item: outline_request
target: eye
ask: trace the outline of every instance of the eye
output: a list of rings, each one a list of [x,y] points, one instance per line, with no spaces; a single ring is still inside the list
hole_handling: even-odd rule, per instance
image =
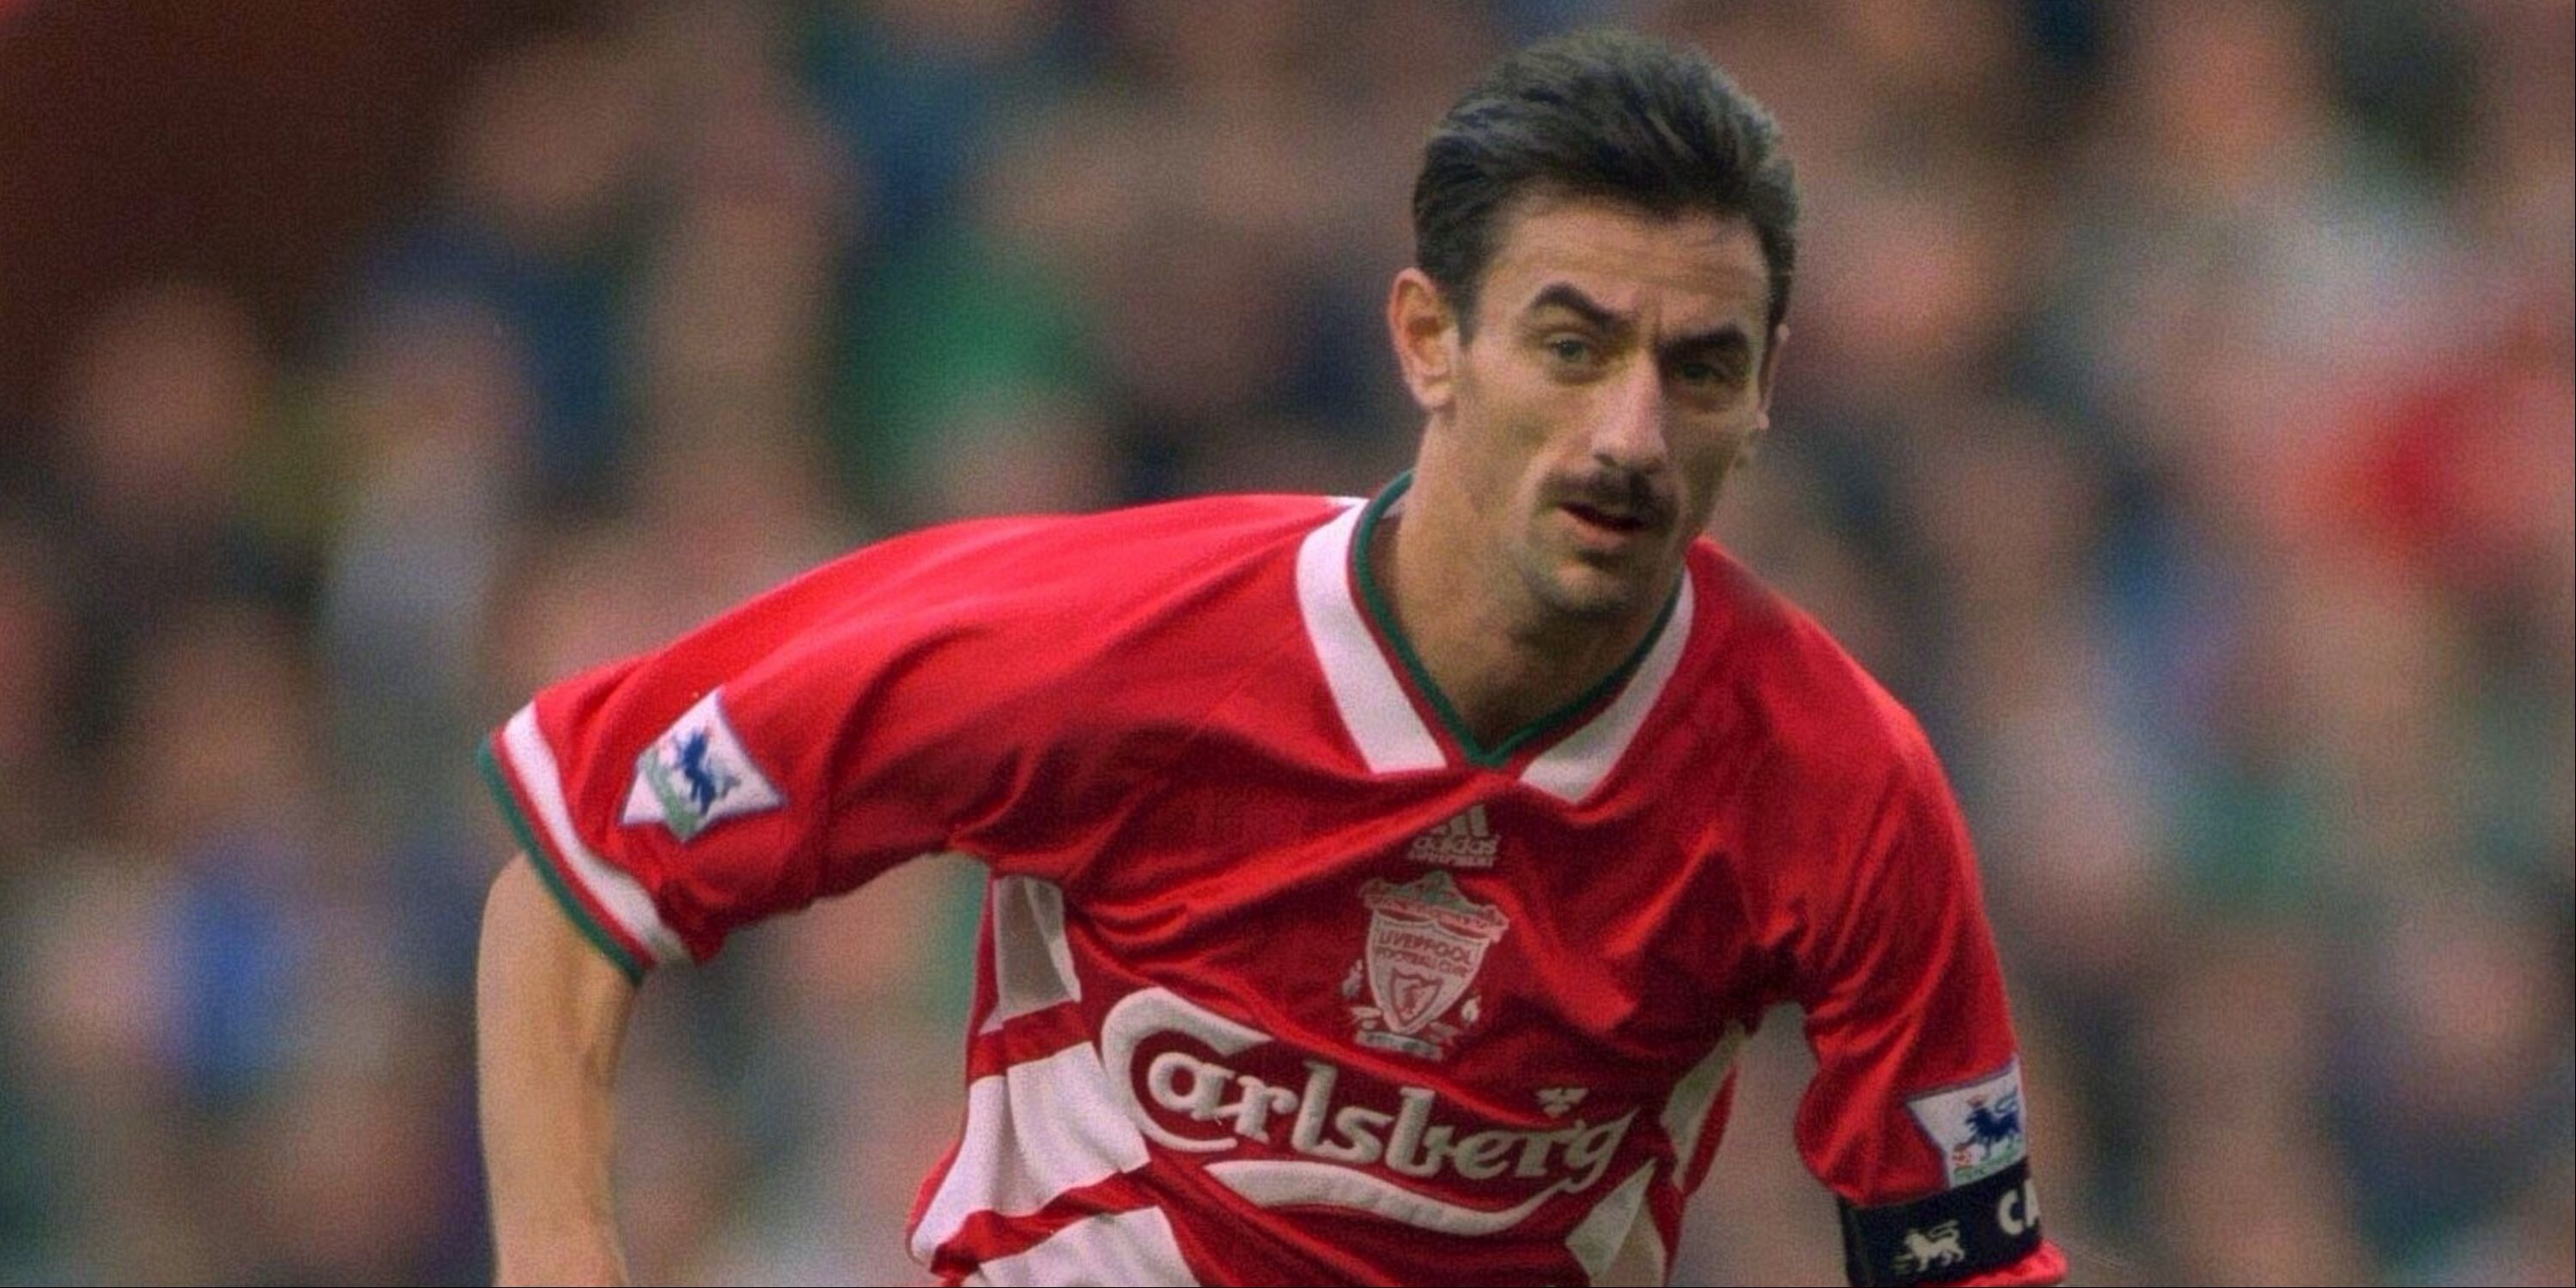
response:
[[[1545,346],[1551,355],[1560,362],[1569,365],[1591,365],[1599,355],[1593,343],[1578,336],[1562,335],[1546,340]]]
[[[1713,397],[1726,395],[1741,386],[1744,380],[1742,364],[1721,355],[1708,357],[1686,357],[1674,362],[1670,368],[1670,376],[1680,388]]]

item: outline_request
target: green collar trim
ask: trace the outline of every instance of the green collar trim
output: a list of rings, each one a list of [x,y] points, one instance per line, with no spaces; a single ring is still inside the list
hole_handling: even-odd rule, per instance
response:
[[[1480,743],[1428,672],[1415,648],[1401,629],[1372,568],[1368,555],[1378,523],[1413,483],[1411,469],[1396,476],[1361,512],[1350,547],[1350,571],[1364,614],[1379,635],[1387,642],[1414,688],[1424,696],[1440,722],[1471,763],[1482,768],[1503,768],[1519,751],[1552,734],[1613,696],[1637,671],[1672,619],[1683,588],[1677,583],[1645,637],[1617,667],[1570,702],[1530,722],[1489,748]]]

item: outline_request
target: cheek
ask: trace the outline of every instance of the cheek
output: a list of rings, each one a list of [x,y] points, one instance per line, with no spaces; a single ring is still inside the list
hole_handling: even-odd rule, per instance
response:
[[[1690,481],[1694,491],[1704,494],[1712,491],[1741,460],[1755,433],[1755,423],[1751,417],[1731,417],[1690,438],[1690,446],[1680,461],[1680,468]]]
[[[1568,397],[1569,391],[1548,381],[1519,378],[1515,372],[1485,372],[1459,380],[1458,410],[1465,437],[1480,458],[1480,470],[1490,476],[1518,476],[1527,462],[1546,456],[1549,445],[1563,434],[1565,426],[1581,421],[1580,409]]]

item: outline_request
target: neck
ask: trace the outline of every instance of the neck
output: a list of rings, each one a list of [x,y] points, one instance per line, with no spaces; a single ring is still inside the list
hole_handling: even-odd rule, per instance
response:
[[[1550,609],[1522,580],[1519,571],[1494,555],[1490,540],[1480,539],[1481,516],[1462,499],[1416,485],[1402,500],[1403,512],[1382,516],[1365,553],[1395,623],[1426,674],[1477,743],[1489,748],[1578,701],[1632,659],[1662,616],[1662,600],[1647,611],[1612,619],[1580,618]]]

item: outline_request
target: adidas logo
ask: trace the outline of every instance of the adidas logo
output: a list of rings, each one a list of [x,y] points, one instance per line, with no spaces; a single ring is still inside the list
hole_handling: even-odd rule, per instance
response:
[[[1490,829],[1483,806],[1478,803],[1413,840],[1408,855],[1411,860],[1461,868],[1486,868],[1494,865],[1499,851],[1499,840]]]

